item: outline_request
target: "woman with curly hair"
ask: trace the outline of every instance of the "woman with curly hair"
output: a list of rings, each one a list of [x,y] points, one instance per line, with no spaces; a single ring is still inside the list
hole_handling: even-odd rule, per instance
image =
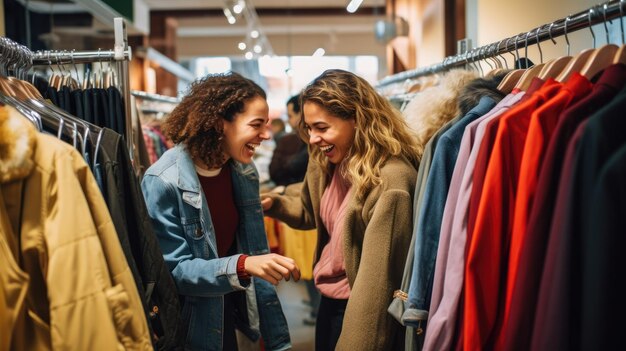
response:
[[[165,261],[175,281],[183,306],[183,317],[187,330],[185,350],[237,350],[235,327],[254,341],[262,336],[266,350],[285,350],[291,347],[288,327],[274,287],[281,279],[299,279],[300,271],[292,259],[269,253],[260,201],[258,174],[252,162],[255,148],[270,137],[268,129],[269,111],[265,93],[258,85],[236,73],[210,75],[192,84],[188,93],[163,124],[164,133],[176,144],[148,169],[142,182],[142,188]]]
[[[303,184],[289,186],[283,194],[264,194],[262,203],[267,215],[278,218],[294,228],[305,229],[318,228],[318,241],[314,267],[314,280],[322,295],[316,327],[316,350],[403,350],[404,328],[387,311],[395,287],[400,286],[405,261],[412,233],[413,198],[419,160],[416,139],[400,114],[363,79],[349,72],[338,70],[328,70],[311,82],[300,95],[303,114],[300,124],[304,139],[309,141],[310,160]]]

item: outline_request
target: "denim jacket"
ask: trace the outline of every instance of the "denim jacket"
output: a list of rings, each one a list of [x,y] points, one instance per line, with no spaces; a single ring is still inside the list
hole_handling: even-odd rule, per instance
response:
[[[224,295],[231,292],[246,290],[246,315],[235,318],[248,323],[238,323],[236,327],[253,340],[263,337],[266,350],[285,350],[291,348],[288,327],[274,287],[266,281],[253,278],[248,286],[242,286],[235,269],[240,254],[227,257],[218,257],[215,233],[208,206],[193,163],[183,145],[178,145],[168,151],[154,164],[147,171],[142,182],[142,188],[150,216],[166,263],[173,277],[183,301],[183,319],[187,326],[185,349],[194,350],[222,350],[222,342]],[[253,255],[269,253],[260,203],[258,173],[253,165],[244,165],[230,160],[225,167],[231,167],[234,200],[239,213],[240,220],[236,236],[238,252]]]

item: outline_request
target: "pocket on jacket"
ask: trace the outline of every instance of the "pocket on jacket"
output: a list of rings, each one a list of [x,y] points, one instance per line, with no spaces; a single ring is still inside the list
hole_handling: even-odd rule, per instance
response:
[[[132,338],[138,337],[138,335],[134,335],[130,329],[132,326],[130,322],[133,316],[130,307],[129,297],[122,284],[117,285],[105,290],[105,296],[112,315],[113,320],[118,338],[119,341],[122,342],[127,349],[134,347]]]
[[[189,221],[183,224],[185,232],[186,239],[193,253],[194,257],[207,259],[210,258],[208,241],[201,224],[200,220],[195,220]]]

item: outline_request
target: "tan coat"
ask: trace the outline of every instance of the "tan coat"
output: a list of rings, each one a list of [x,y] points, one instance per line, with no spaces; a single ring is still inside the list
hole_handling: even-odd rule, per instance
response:
[[[404,328],[387,313],[394,289],[400,285],[405,261],[412,233],[412,210],[414,189],[417,176],[416,168],[404,159],[392,158],[385,163],[381,170],[382,184],[371,190],[363,201],[356,201],[355,197],[350,199],[343,226],[344,240],[344,257],[347,276],[352,290],[346,309],[342,330],[336,349],[345,351],[392,350],[403,344]],[[304,182],[288,188],[286,195],[272,195],[274,202],[272,208],[265,214],[277,218],[298,229],[307,229],[318,228],[318,244],[315,257],[315,264],[318,260],[323,247],[329,240],[329,236],[321,221],[320,214],[320,201],[328,179],[314,162],[310,162]],[[296,187],[301,187],[300,195],[291,195]]]
[[[104,200],[91,172],[82,158],[71,146],[53,137],[36,132],[30,122],[11,108],[5,107],[0,110],[0,321],[0,350],[152,350],[147,324],[136,286],[123,253]]]

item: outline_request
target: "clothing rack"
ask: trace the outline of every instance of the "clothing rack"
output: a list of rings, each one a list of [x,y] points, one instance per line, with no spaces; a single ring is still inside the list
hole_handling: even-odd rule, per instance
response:
[[[141,112],[146,113],[153,113],[168,114],[172,112],[175,107],[182,101],[178,98],[140,91],[132,90],[131,95],[135,98],[141,101],[139,108]]]
[[[120,86],[120,91],[124,99],[124,106],[126,117],[125,124],[125,139],[132,159],[134,145],[131,138],[132,132],[130,97],[129,68],[129,62],[132,58],[132,50],[128,45],[128,41],[125,21],[121,18],[114,18],[114,35],[115,41],[113,50],[83,51],[70,51],[64,50],[60,51],[42,50],[33,53],[29,49],[22,46],[22,51],[26,50],[27,60],[31,66],[48,66],[52,64],[71,64],[101,62],[115,62],[117,71],[121,75]]]
[[[133,96],[138,97],[144,100],[147,100],[161,102],[165,102],[169,103],[176,104],[180,102],[180,99],[173,97],[157,94],[144,92],[142,91],[132,90],[131,93]]]
[[[131,57],[131,49],[127,48],[123,53],[123,56],[119,59],[116,56],[116,52],[113,50],[83,51],[68,51],[64,50],[60,51],[52,50],[46,50],[38,51],[33,53],[32,64],[38,66],[57,64],[74,64],[83,63],[102,62],[119,60],[124,60],[128,61]]]
[[[472,49],[466,53],[444,58],[443,62],[422,68],[407,71],[385,77],[378,82],[377,89],[388,85],[433,74],[481,60],[494,57],[535,44],[560,36],[565,35],[569,52],[569,41],[567,34],[599,24],[617,18],[623,17],[626,6],[626,1],[611,1],[594,6],[586,10],[532,29],[526,32],[496,42]],[[623,23],[620,23],[623,33]]]

